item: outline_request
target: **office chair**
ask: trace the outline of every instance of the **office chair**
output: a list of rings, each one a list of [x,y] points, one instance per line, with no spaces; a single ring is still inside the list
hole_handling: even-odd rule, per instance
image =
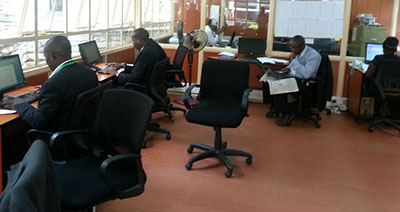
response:
[[[395,128],[400,132],[400,119],[388,118],[389,113],[388,106],[388,102],[400,99],[400,61],[396,60],[384,59],[381,64],[378,68],[375,79],[372,79],[372,87],[378,91],[378,95],[374,98],[379,102],[383,103],[380,108],[380,112],[378,116],[373,119],[369,124],[368,128],[370,132],[374,131],[377,125],[388,125]]]
[[[187,122],[213,127],[215,131],[214,147],[197,143],[191,144],[187,150],[188,153],[192,153],[193,149],[196,148],[205,151],[191,158],[185,166],[187,170],[191,170],[194,162],[207,158],[214,157],[220,161],[226,166],[227,170],[224,175],[228,178],[232,176],[233,169],[226,156],[240,156],[247,157],[246,161],[247,165],[252,163],[252,155],[243,151],[230,149],[226,149],[227,143],[222,141],[221,128],[235,128],[239,126],[244,118],[247,114],[249,89],[248,90],[249,68],[248,64],[235,61],[231,61],[213,60],[211,59],[204,62],[202,70],[201,85],[191,85],[185,93],[184,100],[185,105],[189,110],[186,115]],[[191,90],[195,87],[200,87],[199,104],[191,108],[189,101],[191,98]]]
[[[83,133],[89,133],[95,138],[95,142],[101,145],[105,150],[103,156],[90,156],[70,161],[56,167],[56,175],[61,197],[61,201],[63,208],[70,210],[85,210],[103,202],[117,198],[122,199],[137,196],[143,193],[146,180],[146,176],[142,166],[141,155],[141,147],[147,124],[149,120],[152,108],[154,103],[150,98],[145,95],[135,91],[126,89],[112,89],[105,91],[96,117],[95,126],[92,132],[79,130],[63,132],[53,137],[50,142],[51,149],[59,142],[63,141],[62,137]]]
[[[297,117],[304,118],[312,121],[317,129],[321,127],[319,120],[321,120],[320,112],[326,109],[326,102],[331,100],[332,96],[333,84],[333,73],[331,63],[329,58],[326,54],[321,54],[321,62],[315,79],[297,79],[297,83],[299,88],[299,92],[294,95],[297,100],[295,110],[291,113],[289,118],[281,125],[290,125],[293,120]],[[317,110],[312,111],[313,108],[316,108]]]
[[[182,65],[183,67],[184,60],[189,49],[183,45],[179,45],[174,57],[173,64],[171,65],[171,69],[166,72],[166,76],[168,88],[181,87],[185,87],[187,83],[187,82],[184,75],[184,71],[182,69]],[[184,82],[183,86],[182,82]]]
[[[160,61],[155,64],[148,81],[146,86],[141,85],[136,83],[126,83],[123,88],[133,89],[142,91],[152,99],[155,103],[151,113],[162,112],[167,113],[169,117],[173,116],[169,107],[169,98],[167,94],[167,88],[165,84],[165,72],[170,68],[169,58]],[[166,134],[166,139],[169,140],[171,139],[171,132],[161,128],[159,124],[155,122],[149,122],[149,123],[146,129],[150,131]],[[144,139],[143,144],[144,149],[147,145],[147,139]]]
[[[7,184],[3,192],[0,197],[0,211],[32,211],[55,212],[61,212],[61,207],[60,196],[57,185],[56,176],[51,157],[46,143],[40,140],[36,140],[29,148],[22,161],[12,166]]]
[[[93,128],[95,119],[100,101],[105,90],[109,89],[113,87],[113,81],[108,81],[87,91],[82,93],[78,96],[74,106],[73,112],[68,122],[68,127],[64,130],[89,130],[89,131]],[[63,146],[59,146],[55,152],[52,152],[53,158],[55,160],[64,160],[68,161],[74,158],[86,156],[86,155],[91,152],[87,152],[88,148],[86,143],[81,136],[76,136],[69,142],[63,142]],[[28,143],[31,143],[37,139],[41,139],[48,142],[53,135],[57,134],[57,132],[52,132],[34,129],[31,129],[27,134]]]
[[[177,21],[177,33],[179,44],[180,45],[182,45],[184,40],[183,29],[183,21],[179,21],[181,20]]]

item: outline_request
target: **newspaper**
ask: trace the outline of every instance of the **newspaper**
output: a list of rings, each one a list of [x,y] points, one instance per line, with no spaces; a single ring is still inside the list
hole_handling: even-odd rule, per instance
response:
[[[297,92],[299,91],[296,80],[293,77],[291,78],[277,79],[273,77],[267,73],[266,73],[261,77],[260,82],[263,82],[268,83],[270,92],[271,96],[272,95],[280,94]]]

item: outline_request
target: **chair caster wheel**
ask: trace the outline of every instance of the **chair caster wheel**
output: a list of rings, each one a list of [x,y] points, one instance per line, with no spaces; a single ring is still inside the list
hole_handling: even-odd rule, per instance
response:
[[[375,128],[376,127],[370,126],[368,128],[369,132],[374,132]]]
[[[227,141],[223,141],[222,144],[222,148],[225,149],[227,148]]]
[[[190,145],[187,149],[188,154],[189,153],[192,153],[193,151],[193,147],[191,146]]]
[[[321,128],[321,123],[320,125],[319,123],[314,126],[317,128]]]
[[[171,138],[171,134],[167,134],[166,137],[167,140],[170,140]]]
[[[192,163],[188,162],[189,163],[185,164],[185,168],[188,170],[191,170],[192,168]]]
[[[232,175],[232,170],[228,170],[224,173],[226,178],[230,178]]]
[[[168,120],[171,122],[174,122],[175,121],[174,117],[172,117]]]
[[[247,165],[251,165],[252,163],[252,157],[250,157],[246,159],[246,163]]]

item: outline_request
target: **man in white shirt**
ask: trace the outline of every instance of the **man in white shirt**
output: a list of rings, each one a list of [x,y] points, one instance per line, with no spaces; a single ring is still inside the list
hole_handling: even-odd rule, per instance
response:
[[[290,47],[292,52],[289,57],[291,61],[289,65],[281,70],[282,72],[295,77],[298,79],[304,79],[315,78],[321,61],[321,55],[317,51],[312,48],[305,45],[305,39],[300,35],[295,35],[290,42]],[[283,113],[282,117],[277,123],[278,125],[283,126],[289,125],[288,120],[290,120],[290,115],[288,115],[290,108],[288,104],[287,98],[287,94],[282,94],[278,95],[274,95],[272,109],[265,115],[270,118],[278,113]]]
[[[215,46],[219,40],[219,34],[225,30],[226,26],[225,24],[221,29],[218,30],[217,22],[213,19],[209,19],[209,20],[206,26],[205,27],[205,32],[207,35],[208,39],[207,46]]]

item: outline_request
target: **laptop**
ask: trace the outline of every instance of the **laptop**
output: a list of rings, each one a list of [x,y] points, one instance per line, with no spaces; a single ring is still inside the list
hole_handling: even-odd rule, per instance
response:
[[[368,42],[366,43],[365,54],[365,63],[369,64],[374,58],[377,55],[383,54],[383,44],[381,43],[372,43]]]

